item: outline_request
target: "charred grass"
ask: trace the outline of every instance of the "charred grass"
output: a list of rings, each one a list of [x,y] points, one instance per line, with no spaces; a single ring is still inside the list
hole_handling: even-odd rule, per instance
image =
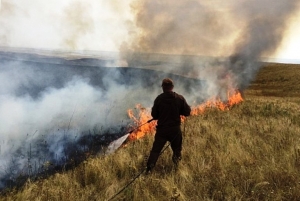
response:
[[[182,127],[184,133],[183,152],[183,158],[177,171],[173,166],[171,158],[172,154],[169,146],[160,157],[155,168],[150,175],[143,174],[139,177],[113,200],[163,200],[186,201],[200,200],[300,200],[300,96],[299,92],[300,84],[297,78],[300,73],[300,66],[292,65],[269,64],[260,71],[256,79],[245,93],[245,101],[228,111],[221,111],[211,108],[206,110],[204,114],[187,118]],[[151,148],[154,133],[150,134],[143,138],[132,142],[111,155],[89,159],[74,169],[53,175],[47,179],[34,182],[28,181],[22,190],[12,190],[1,196],[0,200],[107,200],[112,197],[145,168],[145,160]]]

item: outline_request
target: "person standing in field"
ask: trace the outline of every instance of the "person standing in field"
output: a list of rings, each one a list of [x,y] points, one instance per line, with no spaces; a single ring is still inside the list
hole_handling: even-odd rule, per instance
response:
[[[155,165],[162,150],[167,141],[170,142],[173,153],[172,160],[176,167],[181,159],[182,143],[182,132],[180,127],[181,121],[180,115],[189,116],[191,111],[190,107],[183,96],[173,92],[174,85],[172,80],[168,78],[164,78],[162,82],[162,87],[163,93],[157,96],[154,102],[152,109],[151,114],[154,120],[157,120],[156,132],[155,137],[151,151],[147,163],[147,167],[146,172],[148,175]]]

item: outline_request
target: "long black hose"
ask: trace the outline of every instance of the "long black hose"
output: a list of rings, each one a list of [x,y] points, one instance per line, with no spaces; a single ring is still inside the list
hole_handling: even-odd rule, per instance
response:
[[[129,133],[130,134],[137,129],[146,124],[149,123],[155,119],[151,119],[149,120],[143,124],[140,125],[136,127],[127,133]]]
[[[106,201],[110,201],[112,200],[116,197],[122,192],[130,185],[139,177],[141,176],[139,175],[142,175],[147,168],[146,167],[142,169],[141,172],[139,172],[135,177],[134,176],[130,182],[129,182],[121,189],[113,196],[109,199]],[[168,145],[164,147],[162,151],[160,152],[159,156],[167,149],[176,138],[178,135],[177,133],[172,140]],[[150,122],[154,119],[152,119],[147,122],[148,123]]]

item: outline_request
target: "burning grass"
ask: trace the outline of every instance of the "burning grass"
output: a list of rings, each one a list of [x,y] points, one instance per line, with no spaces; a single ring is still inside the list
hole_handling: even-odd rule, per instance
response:
[[[154,170],[151,175],[143,175],[122,192],[115,200],[218,200],[300,200],[300,194],[300,139],[300,132],[299,97],[292,96],[288,98],[274,97],[269,97],[253,93],[254,89],[250,87],[245,93],[246,98],[242,103],[235,105],[229,110],[222,111],[216,108],[207,108],[200,115],[187,118],[182,125],[184,133],[183,158],[177,173],[172,165],[170,147],[161,155]],[[1,200],[106,200],[110,198],[128,183],[145,165],[145,158],[149,153],[153,140],[153,135],[147,135],[140,139],[132,141],[112,155],[98,157],[93,159],[89,159],[74,169],[53,175],[48,179],[35,182],[28,181],[21,191],[13,190],[0,197]],[[263,72],[257,76],[263,78],[267,71]],[[154,130],[148,130],[148,134],[154,134]],[[267,82],[263,86],[272,84]],[[264,78],[269,79],[269,75]]]
[[[156,131],[155,130],[155,126],[156,126],[155,122],[150,122],[148,125],[147,123],[152,117],[150,113],[150,109],[148,109],[148,110],[138,103],[135,108],[135,112],[133,109],[128,110],[128,116],[133,120],[134,124],[132,127],[138,127],[129,137],[130,140],[135,140],[144,137],[147,133]],[[241,93],[237,90],[232,89],[228,91],[227,97],[227,101],[226,102],[219,100],[221,99],[213,98],[197,106],[192,108],[191,115],[194,116],[200,115],[204,113],[208,108],[214,108],[218,109],[222,111],[228,110],[235,105],[241,103],[243,100]],[[181,117],[182,122],[184,122],[185,118],[186,117]]]

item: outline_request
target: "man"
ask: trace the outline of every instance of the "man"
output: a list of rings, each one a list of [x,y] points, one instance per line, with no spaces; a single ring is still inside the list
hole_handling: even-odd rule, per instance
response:
[[[180,115],[186,116],[190,116],[191,109],[183,96],[173,92],[174,85],[172,80],[168,78],[164,78],[162,82],[163,93],[157,96],[154,102],[152,109],[151,114],[154,120],[158,120],[157,123],[155,138],[151,152],[147,162],[147,168],[146,173],[149,173],[154,167],[162,149],[167,141],[171,142],[171,146],[173,153],[172,159],[176,167],[181,159],[182,141],[182,133],[180,128],[181,120]]]

